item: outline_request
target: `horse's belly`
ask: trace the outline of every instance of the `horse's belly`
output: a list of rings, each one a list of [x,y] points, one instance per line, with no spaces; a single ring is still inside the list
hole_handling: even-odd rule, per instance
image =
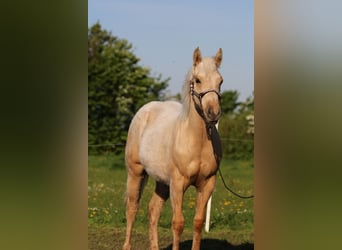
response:
[[[148,175],[154,178],[155,180],[160,181],[166,184],[169,184],[170,175],[169,166],[169,158],[166,152],[167,151],[166,146],[161,141],[157,142],[158,138],[154,137],[150,137],[149,144],[140,148],[140,159],[143,166]],[[161,138],[158,139],[161,140]]]
[[[166,184],[169,184],[170,180],[169,166],[166,164],[160,161],[154,161],[150,159],[146,160],[148,161],[144,161],[143,165],[145,170],[148,174],[150,176],[153,178],[157,181],[162,182]]]
[[[146,172],[155,179],[164,183],[169,184],[170,176],[170,146],[172,138],[172,132],[181,107],[179,103],[175,103],[171,102],[167,103],[159,103],[155,102],[147,106],[145,112],[146,110],[149,116],[147,125],[141,135],[139,149],[139,158]]]

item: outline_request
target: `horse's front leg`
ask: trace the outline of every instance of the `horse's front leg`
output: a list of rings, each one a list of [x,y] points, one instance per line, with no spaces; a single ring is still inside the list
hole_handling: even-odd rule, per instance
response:
[[[184,217],[182,211],[182,207],[184,191],[184,177],[179,174],[172,176],[170,183],[170,199],[172,207],[173,214],[172,223],[173,241],[173,245],[172,250],[179,250],[180,237],[183,231],[184,225]]]
[[[192,250],[199,250],[200,248],[201,234],[205,218],[205,212],[207,203],[214,189],[215,184],[216,180],[216,175],[214,175],[204,182],[204,183],[197,187],[197,188],[196,211],[194,219],[194,233],[193,237]]]

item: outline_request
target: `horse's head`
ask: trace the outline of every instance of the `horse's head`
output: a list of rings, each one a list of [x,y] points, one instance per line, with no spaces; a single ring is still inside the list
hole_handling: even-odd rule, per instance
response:
[[[210,58],[202,58],[199,48],[196,48],[193,55],[193,61],[192,78],[190,81],[190,88],[195,104],[197,110],[207,123],[216,123],[221,115],[220,100],[220,89],[223,79],[221,75],[218,70],[222,60],[222,49],[220,48],[214,57]]]

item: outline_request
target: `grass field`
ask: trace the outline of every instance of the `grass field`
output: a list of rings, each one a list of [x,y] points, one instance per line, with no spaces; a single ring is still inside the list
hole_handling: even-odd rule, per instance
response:
[[[126,183],[126,174],[123,156],[116,156],[112,154],[98,156],[89,156],[88,169],[88,249],[121,249],[125,235],[125,209],[124,198]],[[203,231],[201,249],[253,249],[254,244],[253,205],[253,199],[243,200],[226,191],[219,177],[213,195],[210,228],[209,234]],[[227,184],[236,191],[244,195],[249,195],[253,193],[253,161],[230,161],[223,159],[221,163],[221,169]],[[148,249],[148,226],[147,205],[154,189],[155,182],[150,178],[144,191],[134,227],[132,248],[140,250]],[[184,197],[183,210],[185,221],[185,227],[182,236],[181,249],[190,249],[192,236],[192,222],[195,210],[195,189],[190,186]],[[171,249],[172,238],[171,227],[171,221],[172,215],[170,201],[168,200],[161,215],[159,223],[159,244],[162,249]]]

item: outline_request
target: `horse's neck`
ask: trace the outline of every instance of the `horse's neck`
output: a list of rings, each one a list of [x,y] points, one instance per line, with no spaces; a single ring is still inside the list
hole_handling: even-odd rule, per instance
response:
[[[183,120],[184,123],[189,133],[193,134],[193,136],[195,136],[199,139],[203,140],[207,140],[207,133],[205,124],[203,118],[200,116],[195,108],[193,101],[192,99],[189,104],[188,114]]]

